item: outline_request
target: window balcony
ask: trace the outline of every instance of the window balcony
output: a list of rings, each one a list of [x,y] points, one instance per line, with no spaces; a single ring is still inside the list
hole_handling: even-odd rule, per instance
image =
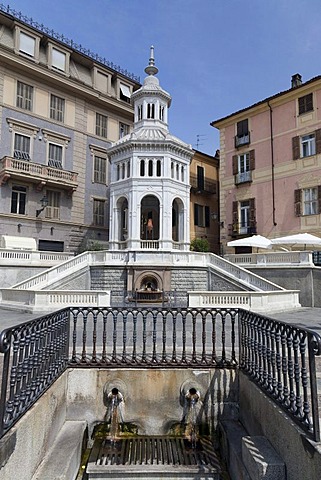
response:
[[[192,193],[212,195],[217,193],[217,182],[204,179],[203,181],[199,181],[198,177],[195,175],[190,175],[190,179],[191,191]]]
[[[236,238],[242,237],[244,236],[257,234],[257,229],[256,222],[249,222],[248,224],[238,223],[230,224],[229,227],[229,236]]]
[[[235,146],[236,148],[241,147],[245,145],[251,144],[250,143],[250,134],[249,132],[243,135],[236,135],[235,138]]]
[[[11,157],[5,157],[0,160],[0,185],[5,184],[9,178],[12,179],[37,184],[37,188],[40,190],[45,186],[53,187],[55,186],[65,190],[69,190],[71,193],[76,190],[78,186],[77,177],[77,173],[49,166]]]
[[[251,171],[247,171],[245,172],[239,173],[235,175],[235,185],[238,185],[244,183],[252,182],[252,173]]]

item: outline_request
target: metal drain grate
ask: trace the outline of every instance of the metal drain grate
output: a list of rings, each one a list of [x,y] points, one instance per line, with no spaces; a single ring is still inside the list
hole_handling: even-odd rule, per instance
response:
[[[183,438],[140,436],[141,437],[127,438],[120,439],[116,444],[112,444],[109,440],[100,441],[100,447],[96,444],[94,447],[96,459],[91,458],[97,466],[162,466],[209,467],[213,467],[219,469],[219,463],[215,453],[211,442],[204,438],[197,444],[196,448],[191,448],[190,444]]]

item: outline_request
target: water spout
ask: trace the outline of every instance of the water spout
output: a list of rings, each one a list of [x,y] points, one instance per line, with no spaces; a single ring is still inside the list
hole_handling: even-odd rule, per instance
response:
[[[189,390],[185,396],[185,399],[187,404],[186,425],[185,434],[191,445],[193,449],[196,448],[197,443],[198,439],[198,425],[197,420],[198,412],[197,403],[200,398],[200,393],[193,387],[189,389]]]
[[[117,388],[113,388],[108,395],[109,419],[110,423],[109,438],[111,442],[112,446],[115,446],[117,441],[119,438],[121,425],[123,422],[122,408],[123,404],[123,397]]]

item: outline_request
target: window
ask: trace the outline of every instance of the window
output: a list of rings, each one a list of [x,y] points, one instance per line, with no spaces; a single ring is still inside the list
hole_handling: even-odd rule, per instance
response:
[[[148,103],[147,106],[147,118],[150,119],[154,119],[155,117],[155,104],[153,103]]]
[[[237,133],[235,139],[235,146],[238,147],[250,143],[250,137],[248,123],[248,119],[244,119],[244,120],[237,122]]]
[[[131,97],[130,89],[127,85],[121,84],[120,85],[120,99],[128,103],[130,103],[130,95]]]
[[[315,134],[311,134],[301,137],[301,157],[305,157],[313,155],[315,155],[316,151]]]
[[[321,213],[321,186],[315,186],[317,187],[312,187],[301,189],[295,190],[295,216],[308,215],[315,215]]]
[[[149,160],[148,163],[148,176],[151,176],[149,177],[153,176],[153,160]]]
[[[47,190],[46,194],[48,201],[48,205],[45,210],[45,217],[48,218],[55,219],[59,219],[60,217],[60,192],[55,191]]]
[[[309,94],[299,98],[298,101],[299,111],[299,115],[312,111],[313,111],[313,94],[311,93]]]
[[[120,123],[119,126],[119,138],[123,138],[125,136],[129,133],[129,125],[122,123]]]
[[[52,67],[52,68],[65,72],[66,70],[66,54],[55,48],[52,48],[52,53],[51,51],[52,57],[51,63]]]
[[[143,116],[143,105],[138,105],[137,110],[137,115],[138,121],[142,120]]]
[[[31,86],[18,81],[17,84],[17,88],[16,107],[31,111],[32,109],[33,91],[33,87]]]
[[[21,134],[15,133],[14,140],[14,158],[19,159],[26,160],[30,160],[30,144],[31,140],[29,136],[26,136]]]
[[[65,121],[64,120],[65,100],[52,94],[50,98],[50,118],[57,121],[61,122]]]
[[[233,202],[233,221],[232,230],[233,234],[252,234],[256,233],[256,219],[255,204],[255,200],[256,199],[252,198],[247,200],[236,202],[238,201]]]
[[[64,168],[63,167],[62,163],[63,157],[63,146],[52,143],[48,143],[48,166],[60,169]]]
[[[237,185],[241,183],[250,182],[252,181],[252,175],[251,171],[255,169],[255,152],[253,149],[252,151],[233,156],[233,173],[235,177],[235,184]]]
[[[35,40],[35,38],[25,33],[20,31],[19,34],[19,52],[21,52],[31,57],[35,57],[36,38]]]
[[[106,184],[106,169],[107,163],[106,158],[105,158],[95,155],[94,158],[94,181],[95,183],[99,183]]]
[[[164,121],[164,117],[165,107],[162,105],[160,105],[159,108],[159,119],[162,121]]]
[[[140,162],[140,176],[143,176],[141,177],[145,176],[145,162],[146,161],[142,160]]]
[[[103,200],[94,199],[93,202],[93,224],[97,226],[104,226],[105,220],[105,201]]]
[[[203,191],[204,189],[204,168],[200,166],[197,166],[197,188],[199,191]]]
[[[197,204],[194,204],[194,225],[196,226],[208,228],[210,225],[210,211],[209,206],[205,206]]]
[[[156,165],[156,173],[157,177],[160,177],[161,175],[161,160],[157,160]]]
[[[107,138],[107,117],[104,115],[97,113],[96,114],[96,135],[106,138]]]
[[[306,135],[293,137],[292,140],[292,145],[293,159],[295,160],[317,154],[321,154],[321,129],[319,129]]]
[[[27,212],[25,212],[26,206],[26,194],[27,190],[26,187],[20,186],[13,186],[12,188],[11,203],[11,213],[23,215]]]

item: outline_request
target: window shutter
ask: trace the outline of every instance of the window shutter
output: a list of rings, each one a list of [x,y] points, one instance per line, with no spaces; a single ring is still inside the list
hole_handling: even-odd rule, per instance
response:
[[[210,210],[209,206],[205,206],[205,227],[210,227]]]
[[[293,155],[293,159],[296,160],[300,158],[300,137],[298,136],[292,138],[292,145]]]
[[[234,201],[232,205],[232,216],[233,222],[232,229],[234,233],[238,232],[238,202],[236,201]]]
[[[197,227],[198,223],[198,204],[194,204],[194,225],[196,225]]]
[[[255,168],[255,150],[251,150],[249,153],[249,170],[254,170]]]
[[[255,198],[250,198],[252,199],[249,199],[250,218],[250,227],[253,228],[256,226],[256,217],[255,202]]]
[[[302,201],[301,203],[302,195],[302,191],[299,189],[298,189],[294,191],[294,202],[295,212],[295,216],[301,216],[302,214]]]
[[[321,211],[321,187],[320,185],[316,188],[318,188],[318,212],[320,215]]]
[[[232,165],[233,171],[233,175],[237,175],[238,173],[238,156],[236,155],[235,154],[232,158]]]
[[[315,131],[316,150],[316,154],[320,154],[321,152],[321,129],[319,129]]]

